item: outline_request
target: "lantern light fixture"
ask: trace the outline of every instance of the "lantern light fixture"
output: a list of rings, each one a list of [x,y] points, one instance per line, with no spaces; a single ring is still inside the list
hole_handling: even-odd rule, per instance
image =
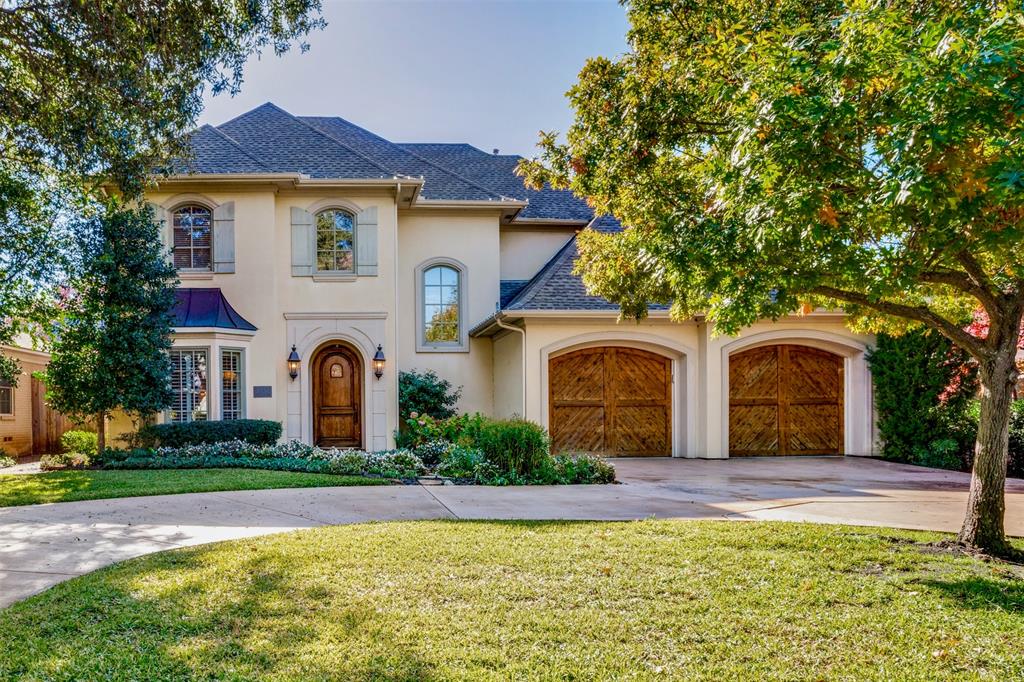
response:
[[[383,376],[385,363],[386,362],[384,354],[382,349],[382,345],[379,344],[372,361],[374,374],[378,380]]]
[[[301,361],[300,357],[297,352],[296,346],[293,344],[287,359],[287,365],[290,378],[294,381],[298,377]]]

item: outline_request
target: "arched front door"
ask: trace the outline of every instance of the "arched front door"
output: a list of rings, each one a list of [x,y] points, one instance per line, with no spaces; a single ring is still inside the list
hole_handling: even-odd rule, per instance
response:
[[[343,343],[333,343],[321,348],[316,354],[311,365],[312,387],[314,444],[326,447],[362,447],[361,413],[362,397],[362,365],[358,352]]]
[[[843,358],[836,354],[810,347],[783,344],[759,347],[734,354],[729,359],[729,451],[732,456],[759,455],[805,455],[841,454],[843,450],[843,395],[844,389]]]

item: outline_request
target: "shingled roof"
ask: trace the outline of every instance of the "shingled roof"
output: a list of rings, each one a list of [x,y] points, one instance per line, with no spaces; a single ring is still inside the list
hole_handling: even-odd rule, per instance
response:
[[[572,273],[575,261],[578,256],[577,239],[574,235],[509,302],[501,307],[507,311],[548,310],[618,310],[620,306],[601,297],[588,294],[581,278]],[[612,216],[599,216],[588,225],[588,229],[611,233],[621,231],[621,225]]]
[[[394,143],[340,117],[299,117],[268,102],[221,125],[200,127],[190,138],[193,157],[176,165],[177,172],[207,174],[300,173],[316,178],[345,179],[371,179],[401,177],[424,178],[421,197],[426,200],[455,201],[498,201],[510,199],[529,202],[514,220],[546,220],[575,223],[603,231],[618,231],[622,227],[610,216],[595,217],[586,202],[569,191],[545,187],[539,190],[528,189],[514,171],[522,157],[489,153],[465,143]],[[618,306],[602,298],[588,295],[580,279],[571,273],[577,253],[575,236],[529,281],[502,282],[500,309],[511,311],[542,310],[618,310]]]
[[[468,178],[513,198],[528,201],[528,205],[520,214],[521,218],[532,219],[574,220],[585,223],[593,218],[593,212],[586,202],[569,191],[552,189],[547,185],[541,190],[528,189],[513,171],[523,157],[516,155],[489,154],[468,144],[412,143],[399,143],[402,147],[448,168],[458,169],[459,173]]]

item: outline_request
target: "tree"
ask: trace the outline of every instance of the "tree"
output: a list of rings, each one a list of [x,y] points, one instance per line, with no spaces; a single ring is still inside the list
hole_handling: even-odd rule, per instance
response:
[[[245,59],[269,46],[280,55],[295,41],[326,24],[319,16],[320,0],[197,0],[189,3],[176,0],[8,0],[0,3],[0,282],[0,342],[9,342],[17,332],[26,330],[22,320],[44,318],[45,290],[62,271],[55,208],[71,214],[94,196],[99,185],[110,185],[128,197],[138,197],[152,173],[167,169],[167,160],[185,154],[187,136],[201,110],[203,89],[235,93],[240,89]],[[0,361],[0,379],[14,379],[17,366]],[[54,188],[65,201],[56,205]]]
[[[177,279],[174,267],[164,258],[157,228],[150,207],[131,209],[111,201],[101,213],[85,221],[75,231],[82,257],[71,279],[72,287],[63,304],[63,320],[52,343],[52,358],[46,372],[48,402],[58,411],[81,418],[96,417],[99,452],[105,448],[105,417],[116,408],[143,416],[166,408],[171,402],[169,357],[172,308],[175,302],[174,287]]]
[[[899,332],[916,325],[937,330],[977,360],[982,391],[980,424],[967,513],[959,538],[964,544],[1002,555],[1011,551],[1003,530],[1007,435],[1017,338],[1024,310],[1024,123],[1024,17],[1019,3],[990,0],[777,0],[637,0],[629,5],[631,51],[615,60],[590,59],[569,94],[576,117],[563,143],[552,133],[542,134],[543,155],[519,169],[534,186],[546,180],[588,197],[598,211],[612,213],[630,228],[620,234],[581,234],[578,270],[591,291],[621,304],[624,315],[643,317],[647,302],[670,302],[677,318],[704,312],[719,333],[732,333],[759,318],[777,318],[811,304],[845,308],[856,329]],[[973,310],[981,307],[991,321],[984,339],[963,330]]]

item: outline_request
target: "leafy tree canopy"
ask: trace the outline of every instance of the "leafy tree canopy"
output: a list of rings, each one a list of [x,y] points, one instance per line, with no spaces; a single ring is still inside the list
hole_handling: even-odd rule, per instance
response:
[[[8,0],[0,3],[0,302],[0,343],[10,343],[17,332],[26,331],[25,321],[49,316],[40,304],[52,298],[42,293],[65,270],[60,258],[69,243],[57,228],[94,196],[100,184],[111,184],[126,197],[138,197],[152,173],[159,170],[167,159],[185,154],[184,139],[200,114],[203,91],[236,93],[241,86],[243,65],[250,55],[268,48],[279,54],[325,23],[319,16],[320,0]],[[14,379],[16,366],[0,357],[0,379]]]
[[[551,133],[543,136],[544,159],[522,168],[534,183],[548,179],[590,197],[598,210],[613,213],[635,229],[619,236],[588,234],[581,241],[581,272],[592,289],[622,304],[626,313],[643,317],[647,300],[672,300],[680,317],[706,312],[721,331],[733,332],[757,319],[790,313],[806,302],[845,304],[870,330],[905,326],[907,318],[937,326],[977,356],[984,349],[961,328],[978,302],[988,308],[1003,294],[1019,297],[1024,270],[1020,248],[1024,219],[1024,15],[1015,2],[928,2],[724,0],[720,2],[640,0],[629,5],[631,52],[617,60],[590,59],[570,95],[577,116],[564,145]]]
[[[705,314],[719,332],[732,333],[760,318],[776,318],[812,305],[843,306],[861,330],[898,332],[917,324],[936,329],[978,360],[982,399],[971,495],[961,541],[999,553],[1009,552],[1002,526],[1008,419],[1017,370],[1014,360],[1024,304],[1024,11],[1017,0],[638,0],[628,3],[630,52],[617,59],[590,59],[569,94],[576,117],[563,143],[552,133],[542,135],[543,158],[520,165],[529,183],[568,186],[631,227],[621,234],[582,234],[578,270],[590,290],[620,304],[625,314],[643,318],[649,302],[672,302],[675,316]],[[984,339],[964,330],[974,309],[983,308],[990,322]]]

